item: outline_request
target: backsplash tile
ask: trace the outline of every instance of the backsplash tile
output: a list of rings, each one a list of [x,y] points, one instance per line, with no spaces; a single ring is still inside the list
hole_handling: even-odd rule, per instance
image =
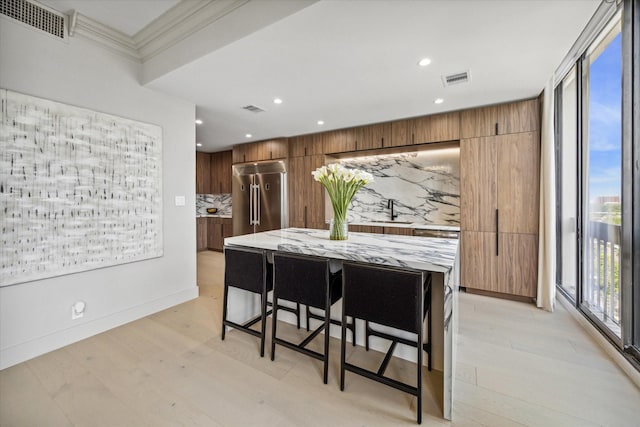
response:
[[[371,156],[335,160],[346,167],[365,170],[373,175],[375,180],[361,189],[354,198],[348,213],[348,220],[353,222],[390,221],[390,209],[387,208],[389,198],[394,200],[394,212],[398,215],[395,221],[401,221],[439,225],[460,226],[460,183],[459,148],[449,148],[431,149],[417,152]],[[328,198],[326,198],[328,206],[327,219],[333,216]]]
[[[232,215],[232,197],[231,193],[225,193],[223,194],[196,194],[196,216],[204,215],[208,215],[206,210],[209,208],[218,208],[216,215]]]

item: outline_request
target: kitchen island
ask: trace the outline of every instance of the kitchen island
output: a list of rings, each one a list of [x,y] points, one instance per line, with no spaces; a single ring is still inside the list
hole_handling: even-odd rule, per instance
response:
[[[453,396],[453,383],[455,363],[455,344],[457,328],[457,294],[459,283],[459,252],[457,239],[449,239],[376,234],[370,233],[350,233],[347,241],[331,241],[327,230],[289,228],[226,238],[225,247],[235,246],[264,249],[270,252],[279,251],[330,258],[333,269],[338,269],[343,260],[355,261],[393,267],[405,267],[425,271],[432,273],[432,336],[433,368],[442,372],[442,409],[444,419],[451,419]],[[411,352],[403,352],[398,349],[394,355],[412,360]],[[230,294],[229,299],[233,298],[236,306],[241,305],[244,300],[240,295],[234,296]],[[245,315],[258,309],[255,303],[247,305]],[[371,348],[386,352],[386,346],[377,346],[372,342]],[[336,330],[335,337],[340,339],[340,334]],[[358,333],[359,338],[363,337],[363,333]],[[412,359],[415,361],[415,350]],[[337,308],[334,312],[342,312]]]

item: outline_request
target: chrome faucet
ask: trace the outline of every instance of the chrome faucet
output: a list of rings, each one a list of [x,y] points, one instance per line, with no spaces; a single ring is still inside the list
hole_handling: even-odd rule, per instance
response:
[[[394,199],[389,199],[388,201],[387,208],[390,209],[390,213],[391,219],[392,221],[399,216],[397,215],[399,214],[394,213]]]

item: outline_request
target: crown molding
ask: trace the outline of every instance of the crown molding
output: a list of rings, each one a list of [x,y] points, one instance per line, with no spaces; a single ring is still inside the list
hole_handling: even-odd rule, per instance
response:
[[[86,38],[98,43],[110,50],[142,63],[176,44],[228,14],[248,3],[251,0],[193,0],[191,1],[182,1],[152,22],[132,37],[77,12],[73,12],[69,18],[69,36],[77,36]]]
[[[141,59],[144,62],[188,37],[249,2],[250,0],[199,0],[195,1],[182,1],[152,22],[133,37],[137,49]]]
[[[132,38],[125,34],[77,12],[73,12],[69,20],[69,36],[77,36],[86,38],[97,43],[110,50],[141,63],[141,58],[136,45]]]

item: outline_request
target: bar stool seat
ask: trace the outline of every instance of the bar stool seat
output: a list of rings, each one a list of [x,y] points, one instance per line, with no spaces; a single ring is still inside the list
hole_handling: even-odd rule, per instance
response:
[[[226,327],[232,327],[260,338],[260,355],[264,358],[264,353],[266,330],[266,319],[273,311],[268,309],[268,294],[273,288],[273,266],[267,262],[266,251],[262,250],[246,248],[233,248],[225,247],[225,271],[222,328],[221,340],[225,340]],[[233,287],[260,295],[261,314],[241,324],[228,320],[228,295],[229,287]],[[296,308],[280,307],[297,315],[298,328],[300,328],[300,308],[298,304]],[[259,332],[250,327],[261,321],[261,326]]]
[[[341,272],[331,273],[329,267],[329,260],[324,258],[278,252],[273,255],[274,267],[274,287],[273,298],[274,310],[272,328],[271,359],[274,360],[276,343],[285,347],[322,361],[324,365],[323,378],[325,385],[328,381],[329,341],[330,323],[340,324],[340,321],[331,319],[331,306],[342,297]],[[294,302],[307,306],[307,331],[309,331],[309,317],[322,320],[321,325],[317,328],[300,343],[291,342],[277,336],[277,309],[281,307],[279,300]],[[305,348],[317,336],[324,331],[324,346],[323,353],[318,352]],[[310,314],[310,308],[323,310],[324,315]],[[347,326],[353,333],[355,329],[353,323]]]
[[[430,312],[431,274],[406,268],[385,267],[376,265],[350,262],[344,262],[343,267],[343,321],[349,316],[364,320],[366,325],[366,343],[368,351],[369,336],[373,335],[392,341],[381,365],[377,371],[371,371],[346,362],[345,357],[345,344],[346,328],[342,327],[340,389],[344,392],[345,371],[349,371],[413,395],[417,397],[417,423],[421,425],[422,415],[422,369],[423,351],[427,351],[430,359],[431,319]],[[398,343],[416,347],[417,353],[416,385],[407,384],[385,376],[385,371]],[[377,331],[369,326],[370,322],[416,334],[416,341]],[[428,333],[429,342],[424,344],[423,333],[423,321],[429,312]]]

